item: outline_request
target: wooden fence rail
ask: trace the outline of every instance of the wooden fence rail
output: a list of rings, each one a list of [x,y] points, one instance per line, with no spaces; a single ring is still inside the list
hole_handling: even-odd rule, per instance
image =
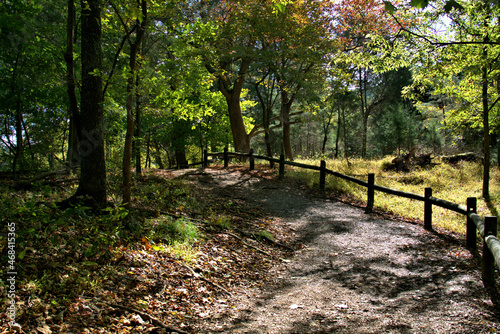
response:
[[[472,250],[477,250],[477,233],[483,238],[482,277],[484,284],[489,287],[495,287],[495,263],[500,269],[500,242],[497,237],[497,216],[487,216],[482,219],[477,213],[477,199],[473,197],[467,198],[467,206],[460,205],[440,198],[432,197],[432,188],[425,188],[424,195],[421,195],[398,190],[375,184],[375,175],[372,173],[368,174],[368,181],[361,180],[326,168],[326,162],[322,160],[319,167],[285,160],[283,153],[279,159],[254,154],[252,148],[248,154],[242,153],[229,152],[226,148],[224,152],[214,153],[204,152],[204,161],[193,165],[198,165],[203,164],[206,168],[210,162],[207,158],[212,157],[222,158],[224,161],[224,166],[228,167],[230,157],[248,158],[250,170],[254,169],[255,158],[268,161],[272,164],[279,163],[279,178],[283,180],[285,172],[285,165],[318,171],[320,172],[319,179],[320,190],[324,191],[326,187],[326,175],[331,175],[357,184],[367,188],[367,199],[366,212],[372,212],[374,204],[375,191],[424,202],[424,228],[428,230],[432,230],[432,207],[435,206],[441,207],[466,216],[466,222],[467,226],[466,235],[466,246]]]

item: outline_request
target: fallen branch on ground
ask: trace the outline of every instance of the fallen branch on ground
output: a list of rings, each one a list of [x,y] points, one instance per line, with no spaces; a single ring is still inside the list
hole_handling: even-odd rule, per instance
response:
[[[232,236],[237,239],[241,241],[242,243],[248,247],[252,248],[256,250],[261,253],[271,257],[273,256],[269,253],[255,246],[251,245],[246,242],[240,237],[236,235],[233,233],[225,231],[224,233],[228,235]]]
[[[204,281],[208,283],[221,290],[227,294],[231,296],[232,294],[228,290],[214,282],[211,281],[206,278],[201,274],[196,273],[191,267],[183,263],[180,263],[180,264],[191,272],[193,276],[199,278]]]
[[[296,251],[290,247],[283,244],[277,242],[270,238],[264,234],[261,235],[258,235],[261,237],[265,239],[271,243],[275,245],[286,249],[292,251]],[[246,235],[255,239],[257,238],[255,233],[247,231],[240,230],[240,233]]]
[[[125,306],[116,304],[108,303],[107,304],[112,307],[123,309],[149,319],[154,324],[166,330],[167,331],[172,333],[189,334],[189,333],[178,328],[170,326],[167,325],[157,318],[153,316],[139,310]]]

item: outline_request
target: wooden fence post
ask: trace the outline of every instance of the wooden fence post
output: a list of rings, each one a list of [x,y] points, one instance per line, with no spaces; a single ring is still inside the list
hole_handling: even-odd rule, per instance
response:
[[[482,277],[484,285],[489,288],[495,288],[495,264],[493,255],[491,251],[488,247],[486,242],[487,236],[496,236],[497,232],[497,216],[486,216],[484,219],[485,228],[484,229],[483,255],[482,260]]]
[[[319,180],[320,189],[321,191],[325,191],[326,185],[326,162],[323,160],[321,160],[320,165],[320,182]]]
[[[285,158],[283,152],[280,156],[279,174],[279,178],[281,181],[284,177],[285,171],[285,163],[284,165]]]
[[[425,196],[424,205],[424,228],[427,230],[431,231],[432,229],[432,204],[430,200],[430,197],[432,197],[432,188],[425,188],[424,198]]]
[[[224,149],[224,168],[227,168],[229,164],[228,152],[228,148],[226,146]]]
[[[468,198],[467,199],[467,218],[466,223],[467,221],[466,234],[466,246],[471,249],[475,250],[477,247],[477,232],[475,224],[471,218],[470,219],[469,214],[473,213],[477,213],[477,198],[475,197],[470,197]]]
[[[250,171],[254,170],[255,166],[254,156],[253,153],[254,155],[254,150],[251,148],[249,152],[249,169]]]
[[[203,153],[203,167],[208,167],[209,163],[208,162],[208,151],[205,149]]]
[[[375,174],[373,173],[369,173],[368,176],[367,198],[367,205],[365,211],[365,213],[370,213],[373,211],[374,201],[374,192]]]

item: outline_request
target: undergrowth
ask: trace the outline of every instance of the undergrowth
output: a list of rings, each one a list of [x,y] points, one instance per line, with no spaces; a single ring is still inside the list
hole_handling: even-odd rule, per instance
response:
[[[488,215],[498,215],[498,209],[500,205],[500,172],[497,166],[491,169],[490,192],[490,200],[486,202],[482,195],[482,164],[474,162],[461,162],[456,164],[438,163],[432,166],[424,168],[416,168],[410,172],[387,171],[383,168],[393,159],[389,157],[379,160],[351,160],[349,165],[345,160],[327,160],[327,168],[331,170],[355,177],[366,181],[368,173],[374,173],[376,184],[399,190],[423,195],[425,187],[431,187],[433,191],[433,196],[466,206],[467,197],[476,197],[478,201],[478,214],[483,216]],[[413,219],[423,220],[424,207],[422,202],[403,198],[375,191],[375,208]],[[444,228],[465,235],[465,216],[453,212],[433,205],[433,226]],[[342,195],[347,195],[359,200],[366,202],[366,188],[333,176],[327,176],[326,183],[326,191]],[[319,187],[319,173],[316,171],[287,167],[286,178],[295,179],[312,187]],[[298,162],[319,166],[319,160],[302,160]]]
[[[0,217],[1,222],[0,245],[2,264],[0,268],[0,287],[5,303],[9,302],[5,295],[10,283],[6,281],[7,272],[16,271],[16,296],[23,296],[21,304],[29,300],[30,307],[19,307],[16,318],[28,320],[41,312],[54,314],[80,296],[101,289],[108,276],[118,274],[116,264],[130,252],[155,250],[188,262],[194,261],[197,255],[197,244],[204,238],[203,225],[182,217],[187,213],[200,215],[205,211],[204,204],[193,196],[193,191],[187,184],[150,173],[135,180],[134,185],[135,196],[131,211],[120,205],[120,178],[112,174],[108,176],[109,190],[109,207],[98,213],[83,205],[76,205],[62,211],[54,204],[74,194],[76,186],[72,183],[56,188],[36,184],[30,191],[15,191],[11,189],[12,181],[3,180],[0,184]],[[11,269],[8,265],[8,225],[15,233],[15,260]]]

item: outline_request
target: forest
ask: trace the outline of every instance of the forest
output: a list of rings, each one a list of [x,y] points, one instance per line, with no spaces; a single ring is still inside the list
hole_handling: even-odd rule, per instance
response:
[[[1,167],[4,172],[42,171],[82,166],[81,194],[89,194],[101,205],[107,197],[96,188],[104,189],[106,170],[121,171],[124,179],[124,202],[128,202],[132,168],[139,176],[142,168],[173,168],[200,160],[203,150],[216,151],[226,147],[243,152],[253,149],[270,156],[285,152],[286,158],[319,156],[372,158],[406,153],[412,150],[437,155],[473,151],[481,154],[485,162],[485,177],[496,154],[498,127],[498,9],[491,0],[463,4],[453,1],[382,2],[378,1],[259,1],[255,2],[223,1],[82,1],[5,1],[1,8],[1,118]],[[90,182],[95,189],[84,188]],[[86,22],[87,14],[95,18]]]
[[[0,134],[1,169],[5,172],[17,173],[81,167],[81,179],[78,195],[88,195],[101,205],[105,202],[106,171],[120,172],[124,180],[123,202],[130,202],[131,170],[140,175],[143,168],[174,168],[201,160],[202,150],[219,151],[224,147],[243,152],[251,149],[270,156],[284,152],[286,158],[309,157],[373,158],[416,152],[440,155],[473,151],[483,156],[486,196],[490,163],[498,160],[498,9],[492,1],[469,2],[441,1],[316,1],[87,1],[4,1],[1,5],[0,29],[2,42],[0,87],[2,124]]]
[[[420,156],[443,157],[466,153],[481,162],[481,197],[489,200],[491,172],[500,162],[500,7],[496,0],[465,1],[459,0],[218,0],[0,0],[0,176],[2,187],[0,217],[6,236],[13,221],[24,236],[19,240],[17,261],[33,256],[20,272],[39,266],[34,245],[44,245],[50,236],[54,247],[64,245],[66,251],[73,254],[82,274],[71,274],[68,285],[88,289],[93,282],[87,269],[121,257],[108,249],[136,240],[149,250],[154,247],[155,235],[169,234],[138,223],[170,213],[170,222],[185,232],[192,226],[182,220],[182,212],[196,201],[188,190],[147,173],[184,168],[203,159],[203,152],[233,151],[271,156],[284,155],[286,159],[326,159],[368,161],[387,157]],[[47,284],[60,269],[54,259],[52,271],[32,279],[36,291],[49,291]],[[217,214],[219,207],[207,217],[211,229],[227,225],[226,218]],[[65,183],[37,183],[42,177],[66,174]],[[54,297],[54,310],[65,303],[66,296]],[[7,240],[2,232],[2,257],[7,258]],[[63,235],[50,235],[57,226],[63,226]],[[50,305],[49,299],[39,301],[39,305]],[[133,220],[131,212],[142,210]],[[95,210],[102,210],[94,222]],[[42,207],[39,196],[45,196]]]

